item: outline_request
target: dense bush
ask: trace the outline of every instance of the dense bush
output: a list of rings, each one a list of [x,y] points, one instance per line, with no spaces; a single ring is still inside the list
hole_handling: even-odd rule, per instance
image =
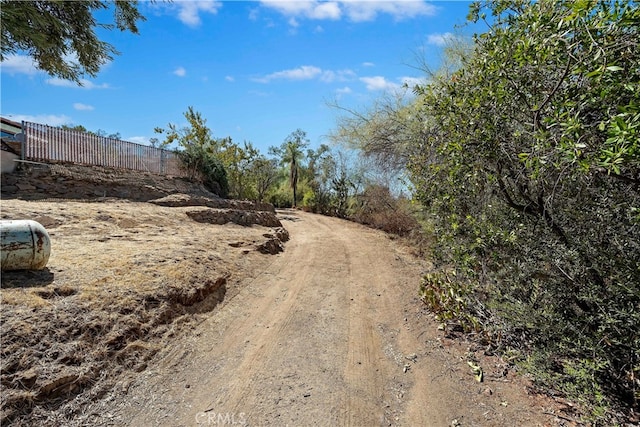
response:
[[[468,329],[483,329],[490,344],[519,351],[523,361],[542,382],[590,405],[595,422],[606,422],[610,405],[637,406],[640,396],[640,38],[640,12],[636,2],[554,2],[498,1],[472,6],[471,20],[483,19],[485,11],[491,14],[490,31],[475,38],[475,48],[453,75],[441,76],[419,90],[424,116],[424,135],[409,163],[418,198],[427,209],[438,241],[433,249],[443,272],[424,277],[423,296],[443,319],[457,318]]]
[[[402,236],[406,236],[412,231],[420,227],[413,213],[409,201],[403,198],[399,198],[393,197],[388,187],[377,185],[369,185],[362,194],[356,196],[350,210],[349,218],[357,222],[391,233]]]
[[[220,151],[230,140],[213,138],[210,130],[206,125],[206,120],[192,106],[183,114],[188,123],[187,127],[179,128],[173,124],[168,124],[167,129],[156,128],[155,132],[159,134],[165,134],[165,139],[160,145],[165,148],[177,142],[179,148],[176,151],[182,161],[184,167],[188,172],[192,180],[200,180],[212,191],[222,197],[227,197],[229,188],[227,173],[220,159]],[[155,137],[154,144],[159,142]]]
[[[221,161],[204,147],[198,146],[189,146],[177,153],[182,161],[185,168],[191,171],[192,177],[200,177],[207,188],[216,194],[222,197],[227,197],[229,191],[229,187],[227,177],[227,173]]]

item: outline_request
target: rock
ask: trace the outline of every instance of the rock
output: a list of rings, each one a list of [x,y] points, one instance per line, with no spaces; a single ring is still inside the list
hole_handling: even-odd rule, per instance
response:
[[[4,193],[12,194],[17,192],[18,191],[18,187],[14,185],[2,185],[1,190]]]
[[[285,242],[289,240],[290,236],[288,231],[283,227],[279,227],[274,230],[276,236],[281,242]]]
[[[16,185],[19,190],[22,191],[31,191],[36,190],[36,187],[28,183],[17,183]]]
[[[274,255],[284,250],[283,246],[279,239],[275,238],[272,238],[261,244],[255,248],[260,252],[264,254],[270,254]]]
[[[7,174],[3,174],[2,177],[2,186],[8,185],[12,186],[16,184],[17,183],[17,179],[15,175]]]
[[[187,211],[186,215],[197,222],[221,225],[231,222],[243,226],[259,225],[267,227],[281,228],[282,224],[274,213],[265,211],[247,211],[231,209],[198,209],[200,210]]]
[[[406,359],[411,361],[415,363],[417,362],[417,358],[418,358],[417,354],[413,353],[406,356],[405,357]]]

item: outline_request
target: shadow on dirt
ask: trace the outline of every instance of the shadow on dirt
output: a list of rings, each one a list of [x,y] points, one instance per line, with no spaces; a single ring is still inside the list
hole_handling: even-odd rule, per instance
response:
[[[1,283],[3,288],[28,288],[45,286],[51,284],[54,280],[54,273],[47,268],[40,270],[27,270],[5,271],[2,272]]]

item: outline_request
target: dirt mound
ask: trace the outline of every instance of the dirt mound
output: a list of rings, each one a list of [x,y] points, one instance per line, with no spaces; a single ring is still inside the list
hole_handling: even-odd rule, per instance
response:
[[[1,398],[0,424],[31,425],[66,425],[79,414],[87,403],[99,398],[114,387],[125,387],[130,378],[145,369],[150,358],[173,339],[182,328],[190,328],[227,297],[239,293],[239,284],[259,271],[271,261],[263,253],[274,253],[289,236],[270,206],[222,200],[193,184],[168,178],[71,166],[53,166],[28,175],[23,171],[18,184],[23,187],[8,197],[3,194],[2,219],[35,219],[46,227],[52,239],[52,252],[47,268],[40,271],[2,272],[0,323],[2,364],[0,372]],[[192,212],[208,211],[210,216],[229,220],[195,221]],[[173,205],[135,201],[162,199],[183,201]],[[61,185],[55,192],[43,191],[53,181]],[[166,197],[170,191],[180,191],[180,196]],[[61,172],[71,174],[58,181]],[[123,198],[128,193],[134,200]]]
[[[272,205],[268,203],[239,200],[233,200],[227,199],[206,197],[194,195],[177,193],[151,201],[150,202],[159,206],[176,207],[202,206],[219,209],[229,209],[247,211],[267,211],[275,214],[275,209]]]

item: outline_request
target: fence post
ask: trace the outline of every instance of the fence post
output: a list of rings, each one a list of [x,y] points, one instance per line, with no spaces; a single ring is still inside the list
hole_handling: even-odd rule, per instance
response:
[[[21,152],[20,156],[21,160],[25,160],[25,156],[27,136],[27,128],[26,123],[23,119],[22,124],[22,132],[23,136],[21,139]]]

